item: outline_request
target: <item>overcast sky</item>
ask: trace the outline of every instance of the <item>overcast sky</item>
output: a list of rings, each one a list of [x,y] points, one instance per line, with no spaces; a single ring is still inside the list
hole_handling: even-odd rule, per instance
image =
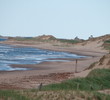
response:
[[[69,38],[71,39],[77,36],[84,39],[88,38],[90,35],[97,36],[108,34],[110,34],[110,0],[0,0],[0,35],[17,36],[36,36],[44,34],[48,34],[56,36],[58,38]]]

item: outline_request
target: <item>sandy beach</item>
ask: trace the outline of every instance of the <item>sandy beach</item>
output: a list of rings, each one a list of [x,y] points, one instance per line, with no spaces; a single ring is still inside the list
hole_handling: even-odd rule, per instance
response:
[[[107,51],[105,50],[101,47],[102,43],[103,42],[95,41],[91,42],[87,42],[85,45],[80,43],[76,45],[71,45],[54,43],[45,43],[25,42],[21,43],[20,41],[5,41],[0,43],[6,44],[18,46],[26,46],[38,48],[43,49],[58,51],[61,51],[73,53],[75,54],[87,56],[86,58],[78,59],[77,69],[77,73],[75,73],[76,60],[74,59],[69,60],[71,61],[65,62],[45,62],[38,64],[20,65],[10,65],[13,67],[19,67],[28,68],[32,68],[32,70],[22,71],[9,71],[5,72],[1,71],[0,74],[0,88],[22,89],[33,88],[37,88],[40,83],[44,83],[42,84],[44,85],[52,83],[57,83],[67,79],[78,77],[84,77],[91,71],[89,70],[84,70],[86,69],[93,63],[99,60],[103,55],[107,54]]]

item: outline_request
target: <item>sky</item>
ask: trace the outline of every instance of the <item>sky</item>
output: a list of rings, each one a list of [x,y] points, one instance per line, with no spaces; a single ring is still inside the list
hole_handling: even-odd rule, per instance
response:
[[[26,36],[28,37],[33,36],[37,36],[45,34],[46,35],[53,35],[58,38],[65,38],[72,39],[76,37],[77,36],[80,38],[86,39],[91,35],[93,35],[95,37],[107,34],[110,34],[110,0],[0,0],[0,35],[7,36]]]

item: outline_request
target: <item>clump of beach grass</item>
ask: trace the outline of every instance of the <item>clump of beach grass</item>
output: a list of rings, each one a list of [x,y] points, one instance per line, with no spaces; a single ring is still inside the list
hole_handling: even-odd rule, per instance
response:
[[[104,89],[110,88],[110,83],[109,85],[110,81],[110,69],[95,69],[93,70],[92,70],[88,76],[84,78],[78,78],[72,79],[65,81],[64,81],[61,83],[55,84],[51,84],[43,87],[43,90],[77,90],[92,91]]]

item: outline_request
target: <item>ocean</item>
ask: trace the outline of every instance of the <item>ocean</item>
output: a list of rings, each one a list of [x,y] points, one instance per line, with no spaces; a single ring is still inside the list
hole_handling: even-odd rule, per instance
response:
[[[79,58],[84,57],[86,56],[82,56],[78,55],[65,52],[59,52],[47,50],[40,49],[28,47],[20,47],[8,45],[0,44],[0,71],[5,71],[20,70],[29,70],[26,68],[13,68],[9,65],[14,64],[38,64],[42,62],[49,61],[49,62],[52,61],[69,61],[67,60],[55,60],[57,58]],[[53,58],[54,60],[52,60]]]

